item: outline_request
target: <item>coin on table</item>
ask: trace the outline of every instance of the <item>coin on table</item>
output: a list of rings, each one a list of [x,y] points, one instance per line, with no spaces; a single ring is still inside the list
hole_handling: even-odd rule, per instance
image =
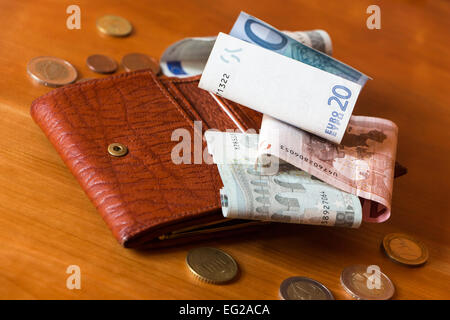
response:
[[[150,57],[147,55],[139,53],[131,53],[126,55],[122,59],[122,64],[124,68],[127,72],[139,70],[144,69],[151,69],[152,73],[158,74],[160,71],[160,67],[158,61],[152,57]]]
[[[115,72],[117,70],[118,66],[115,60],[107,56],[99,54],[93,54],[95,55],[90,55],[86,60],[86,64],[91,70],[95,72],[104,74],[111,73]]]
[[[382,247],[389,258],[395,261],[406,265],[413,266],[419,266],[425,264],[428,259],[429,255],[427,247],[420,241],[408,235],[399,233],[393,233],[385,236],[382,243]]]
[[[213,283],[222,283],[230,281],[237,275],[238,269],[237,263],[235,261],[230,255],[218,249],[209,247],[201,247],[189,251],[186,258],[186,262],[191,272],[202,280]]]
[[[41,57],[36,57],[30,60],[27,65],[27,71],[30,76],[35,80],[41,84],[52,87],[56,87],[68,84],[74,82],[77,78],[78,74],[74,66],[67,61],[59,58],[48,56],[39,56]]]
[[[330,290],[318,281],[305,277],[296,276],[288,278],[283,281],[280,286],[280,297],[284,300],[335,300]]]
[[[347,267],[342,271],[340,280],[342,285],[346,292],[350,294],[354,298],[360,300],[388,300],[394,295],[395,291],[394,285],[388,277],[378,269],[378,270],[369,269],[369,266],[365,265],[353,265],[348,267]]]
[[[77,83],[81,83],[85,82],[96,79],[94,78],[84,78],[77,80]]]
[[[128,20],[124,18],[119,16],[109,15],[105,15],[97,20],[96,25],[98,30],[103,33],[107,35],[119,37],[123,37],[129,35],[132,31],[133,28],[131,24]]]

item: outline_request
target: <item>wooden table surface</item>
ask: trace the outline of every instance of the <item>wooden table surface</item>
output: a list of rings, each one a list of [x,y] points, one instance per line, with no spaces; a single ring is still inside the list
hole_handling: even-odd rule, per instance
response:
[[[279,285],[284,278],[297,275],[314,278],[329,287],[337,299],[349,299],[338,281],[343,267],[357,263],[378,265],[396,284],[396,299],[450,299],[450,212],[449,208],[450,116],[449,99],[450,65],[449,31],[450,3],[445,1],[284,1],[282,5],[275,1],[128,1],[74,1],[81,7],[81,30],[68,30],[66,9],[73,1],[17,1],[1,0],[0,5],[0,175],[0,298],[24,299],[89,299],[93,298],[162,299],[278,299]],[[382,224],[364,224],[357,230],[277,224],[265,232],[145,252],[124,249],[116,241],[95,209],[47,139],[30,117],[29,108],[32,100],[52,89],[34,84],[27,76],[26,63],[35,56],[50,55],[68,60],[77,68],[81,77],[100,77],[86,68],[85,59],[89,54],[104,53],[119,61],[125,53],[143,52],[158,58],[167,46],[183,37],[216,35],[220,31],[228,32],[241,9],[284,30],[308,30],[318,28],[327,30],[332,37],[334,56],[373,77],[361,92],[354,114],[386,117],[399,125],[398,161],[408,167],[409,173],[395,181],[391,219]],[[237,260],[242,274],[236,282],[219,286],[203,283],[192,277],[184,263],[187,250],[200,245],[214,246],[226,250]],[[429,262],[421,268],[409,268],[392,262],[379,250],[384,234],[403,231],[420,239],[430,248]],[[130,20],[136,31],[125,38],[100,37],[95,26],[96,19],[105,14],[118,14]],[[368,30],[366,8],[374,2],[381,7],[381,30]],[[66,289],[66,267],[77,264],[81,269],[81,290]]]

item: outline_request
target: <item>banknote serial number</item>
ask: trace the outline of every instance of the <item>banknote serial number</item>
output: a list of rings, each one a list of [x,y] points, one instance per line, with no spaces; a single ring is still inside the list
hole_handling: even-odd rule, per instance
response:
[[[231,140],[234,150],[240,150],[240,146],[238,137],[234,134],[229,135],[231,136]]]
[[[330,217],[329,218],[330,211],[329,213],[330,208],[329,201],[328,203],[328,198],[325,192],[321,190],[320,195],[321,202],[322,208],[322,217],[321,224],[328,224]]]
[[[219,95],[223,94],[224,90],[226,89],[226,85],[227,85],[229,78],[230,80],[230,75],[226,73],[224,73],[221,78],[219,82],[218,87],[216,91],[216,94]]]
[[[336,110],[332,111],[327,126],[325,130],[325,134],[332,135],[330,136],[336,137],[348,106],[348,100],[352,95],[351,90],[346,87],[342,85],[335,85],[332,89],[332,96],[328,100],[328,105],[334,107]]]
[[[280,145],[280,149],[288,153],[293,156],[297,157],[297,158],[326,173],[335,177],[338,177],[338,173],[335,171],[331,170],[328,168],[306,156],[304,156],[300,154],[294,150],[287,147],[283,145]]]

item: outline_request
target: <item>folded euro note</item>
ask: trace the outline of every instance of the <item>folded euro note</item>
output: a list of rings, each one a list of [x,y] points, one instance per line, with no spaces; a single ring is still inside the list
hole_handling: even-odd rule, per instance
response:
[[[180,40],[170,45],[164,52],[161,57],[160,62],[161,70],[164,75],[174,77],[186,77],[198,75],[202,73],[215,42],[216,38],[214,35],[209,37],[191,37]],[[306,31],[283,31],[283,33],[303,44],[330,55],[332,54],[332,45],[331,40],[327,32],[323,30],[310,30]]]
[[[283,33],[267,23],[244,12],[241,12],[232,29],[229,35],[264,48],[309,65],[357,83],[363,86],[368,79],[368,77],[359,71],[331,57],[328,52],[319,49],[313,45],[309,46],[301,41],[297,41],[298,37],[292,37],[292,34]]]
[[[361,88],[359,84],[284,56],[222,33],[220,33],[216,41],[200,80],[199,87],[233,101],[283,121],[336,143],[340,143]]]
[[[266,158],[270,156],[276,159],[281,159],[305,171],[332,186],[361,198],[363,202],[363,220],[370,222],[383,222],[390,217],[398,133],[398,129],[394,122],[385,119],[362,116],[352,116],[341,144],[339,145],[331,143],[309,133],[266,115],[264,115],[260,131],[257,157]]]
[[[261,21],[242,13],[229,35],[220,33],[211,52],[199,83],[199,87],[300,128],[336,143],[340,143],[351,115],[360,91],[368,78],[363,74],[321,52],[300,43]]]
[[[284,161],[278,162],[276,174],[267,175],[263,171],[264,164],[260,163],[256,164],[256,157],[258,146],[258,134],[251,134],[208,131],[204,134],[208,145],[208,150],[213,156],[214,161],[217,165],[224,186],[220,191],[223,215],[228,218],[249,219],[330,226],[338,226],[356,228],[360,226],[362,218],[362,210],[360,201],[358,197],[333,187]]]

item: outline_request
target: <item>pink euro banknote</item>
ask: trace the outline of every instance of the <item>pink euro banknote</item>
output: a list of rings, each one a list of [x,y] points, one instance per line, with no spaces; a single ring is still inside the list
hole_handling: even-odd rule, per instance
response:
[[[391,121],[379,118],[362,116],[352,116],[350,120],[341,144],[337,145],[264,114],[260,132],[258,154],[262,156],[275,156],[305,171],[319,179],[337,188],[360,197],[363,210],[363,221],[372,222],[382,222],[388,219],[390,215],[398,134],[398,127]]]

